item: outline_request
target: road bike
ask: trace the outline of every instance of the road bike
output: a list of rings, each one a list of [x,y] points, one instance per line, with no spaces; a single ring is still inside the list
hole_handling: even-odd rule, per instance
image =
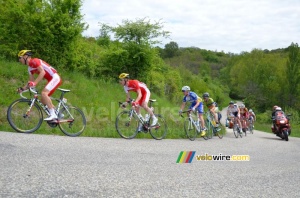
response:
[[[249,119],[249,130],[252,135],[253,133],[254,125],[254,121],[253,118],[254,120],[253,116],[250,116]]]
[[[221,127],[222,129],[221,124],[219,121],[219,125],[220,126],[216,127],[216,123],[215,118],[211,111],[207,111],[206,114],[206,119],[207,133],[207,137],[211,139],[214,136],[218,136],[221,140],[223,137],[223,129],[222,131]]]
[[[230,119],[233,119],[233,132],[236,138],[238,138],[240,136],[242,139],[242,132],[240,131],[240,127],[237,120],[239,118],[236,117],[234,117]]]
[[[25,133],[32,133],[39,129],[43,121],[43,113],[50,117],[50,113],[48,107],[42,103],[39,99],[40,95],[35,88],[28,88],[28,89],[20,93],[21,98],[11,103],[7,111],[7,119],[11,127],[18,132]],[[78,108],[74,106],[67,104],[67,100],[64,95],[71,90],[58,88],[61,93],[60,98],[49,97],[53,101],[59,102],[55,108],[55,112],[58,118],[50,121],[45,121],[49,126],[53,128],[59,126],[60,130],[66,135],[74,137],[82,134],[85,129],[86,125],[86,119],[84,113]],[[23,94],[29,90],[30,98],[25,97]]]
[[[186,111],[181,112],[183,113],[187,113],[187,116],[184,121],[184,129],[186,133],[187,137],[188,138],[192,141],[194,141],[198,134],[200,134],[202,131],[203,130],[201,126],[198,114],[198,112],[196,112],[196,115],[193,115],[191,109],[190,109]],[[201,137],[206,140],[208,139],[207,134],[203,136]],[[182,113],[181,116],[182,117],[183,117]]]
[[[165,120],[162,115],[158,114],[153,114],[157,117],[158,121],[156,125],[152,126],[151,125],[152,117],[148,116],[147,120],[146,120],[136,112],[136,107],[131,107],[131,109],[129,110],[124,110],[117,115],[115,125],[117,131],[122,138],[129,139],[135,138],[138,133],[141,132],[147,133],[149,132],[152,137],[157,140],[160,140],[166,137],[167,133],[167,125]],[[149,109],[150,107],[154,113],[154,109],[151,104],[157,100],[151,99],[149,101],[150,102]],[[122,102],[118,102],[120,107],[125,107]],[[130,103],[134,102],[134,100],[133,100],[128,103]],[[141,128],[139,132],[139,124]]]

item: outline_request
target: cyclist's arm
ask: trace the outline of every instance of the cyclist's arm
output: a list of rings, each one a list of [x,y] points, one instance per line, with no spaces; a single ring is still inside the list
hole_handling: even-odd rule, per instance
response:
[[[137,97],[135,102],[137,102],[137,104],[142,97],[141,89],[140,88],[136,90],[137,94]]]
[[[45,71],[41,65],[37,67],[38,72],[39,70],[39,75],[38,76],[34,81],[36,85],[44,78],[46,72]]]

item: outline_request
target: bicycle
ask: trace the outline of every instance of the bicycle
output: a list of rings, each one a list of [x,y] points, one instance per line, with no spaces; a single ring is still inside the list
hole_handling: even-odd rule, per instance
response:
[[[248,119],[244,116],[241,116],[241,118],[242,130],[245,134],[246,137],[247,133],[246,134],[247,130],[247,123],[246,119]]]
[[[207,134],[208,132],[207,137],[211,139],[213,136],[217,136],[221,139],[223,138],[223,134],[221,128],[221,124],[219,121],[219,127],[215,127],[216,123],[214,115],[213,116],[212,112],[208,111],[206,113],[206,125],[208,129]]]
[[[250,116],[249,119],[249,130],[252,135],[253,133],[254,125],[253,118],[254,120],[253,116]]]
[[[143,119],[143,117],[138,115],[135,109],[135,107],[133,107],[129,110],[124,110],[117,115],[115,126],[117,131],[120,136],[125,139],[132,139],[136,137],[136,136],[139,132],[139,124],[143,125],[142,126],[142,130],[141,132],[147,133],[149,132],[152,137],[157,140],[160,140],[166,137],[167,133],[167,125],[165,120],[162,115],[158,114],[153,114],[157,117],[158,121],[156,125],[155,126],[151,126],[151,124],[152,118],[150,117],[146,120]],[[150,103],[149,109],[150,107],[154,113],[154,109],[151,104],[157,100],[151,99],[149,99]],[[118,103],[120,107],[124,104],[121,102]],[[133,100],[129,102],[128,103],[134,102],[133,101]]]
[[[196,114],[197,118],[195,120],[193,117],[191,112],[192,110],[190,109],[186,111],[181,112],[183,113],[187,113],[188,117],[184,120],[184,129],[188,138],[192,141],[194,141],[196,137],[202,130],[200,123],[200,121],[198,115],[198,111]],[[207,135],[201,137],[207,141],[208,139]],[[184,118],[183,114],[182,116],[181,114],[180,116]]]
[[[32,133],[39,129],[43,121],[43,112],[50,117],[50,113],[48,107],[42,103],[39,99],[40,94],[38,92],[35,88],[28,88],[28,89],[20,93],[21,98],[11,103],[7,111],[7,118],[9,123],[12,128],[18,132],[23,133]],[[86,126],[86,119],[83,112],[78,108],[67,104],[67,99],[63,96],[71,90],[58,88],[61,92],[60,98],[58,99],[51,97],[49,99],[59,102],[55,110],[58,118],[50,121],[46,121],[49,126],[53,128],[59,126],[60,129],[65,135],[73,137],[81,135],[84,130]],[[27,92],[29,91],[30,95],[30,99],[24,96],[23,93]]]
[[[241,133],[239,125],[237,121],[237,119],[239,118],[235,117],[233,119],[233,132],[236,138],[238,138],[239,135],[242,139],[242,131]]]

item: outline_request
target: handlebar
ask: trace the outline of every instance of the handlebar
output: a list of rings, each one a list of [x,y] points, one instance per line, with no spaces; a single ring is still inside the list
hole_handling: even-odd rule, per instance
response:
[[[35,94],[38,94],[37,90],[33,87],[29,87],[29,88],[21,92],[20,91],[20,96],[25,99],[27,99],[27,97],[23,96],[23,93],[30,91],[30,95],[31,93]]]

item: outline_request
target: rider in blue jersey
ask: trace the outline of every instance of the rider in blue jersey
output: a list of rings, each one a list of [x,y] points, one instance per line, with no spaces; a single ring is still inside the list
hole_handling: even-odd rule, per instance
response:
[[[189,86],[183,86],[182,89],[184,96],[181,107],[180,106],[179,114],[181,114],[184,108],[186,103],[190,103],[189,109],[190,109],[195,112],[196,111],[198,112],[199,118],[201,125],[202,130],[201,135],[201,136],[205,136],[206,132],[204,132],[208,129],[206,129],[203,117],[204,109],[203,103],[201,98],[195,93],[191,91]]]

